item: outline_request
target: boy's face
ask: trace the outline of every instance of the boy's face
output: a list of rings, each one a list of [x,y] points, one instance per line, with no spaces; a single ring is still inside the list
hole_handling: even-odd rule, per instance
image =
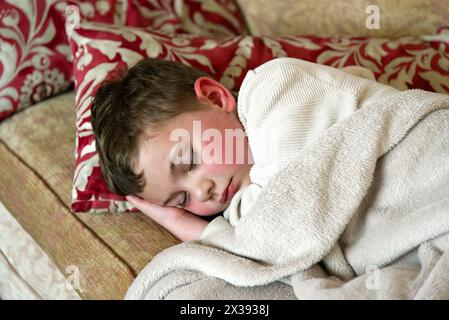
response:
[[[172,119],[156,133],[149,130],[145,133],[151,137],[141,142],[137,166],[135,172],[139,173],[143,170],[146,184],[139,196],[161,206],[182,207],[191,212],[201,216],[214,215],[224,210],[229,204],[234,194],[243,187],[250,183],[249,172],[253,162],[248,146],[247,136],[242,135],[238,138],[231,138],[232,144],[229,139],[229,132],[245,133],[235,113],[235,106],[227,109],[219,107],[208,101],[205,109],[184,113]],[[210,133],[215,137],[210,140]],[[195,155],[192,161],[191,152]]]

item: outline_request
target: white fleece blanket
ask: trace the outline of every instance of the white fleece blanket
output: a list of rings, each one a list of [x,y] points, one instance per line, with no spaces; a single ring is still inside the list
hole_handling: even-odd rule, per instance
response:
[[[241,217],[234,229],[221,216],[212,222],[213,231],[201,240],[181,244],[170,248],[157,255],[142,271],[128,290],[125,299],[343,299],[374,298],[389,299],[438,298],[449,299],[449,96],[418,90],[408,90],[368,105],[354,113],[351,117],[333,126],[322,136],[306,147],[282,170],[269,183],[255,203],[250,215]]]

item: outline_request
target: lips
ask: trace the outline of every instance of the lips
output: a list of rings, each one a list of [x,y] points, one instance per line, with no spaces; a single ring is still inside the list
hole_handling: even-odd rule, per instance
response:
[[[223,204],[227,202],[228,200],[232,198],[235,193],[235,186],[232,185],[232,177],[229,183],[226,188],[222,194],[220,199],[219,202]]]
[[[226,201],[230,201],[234,196],[237,190],[237,186],[234,184],[230,183],[228,188],[226,197]]]

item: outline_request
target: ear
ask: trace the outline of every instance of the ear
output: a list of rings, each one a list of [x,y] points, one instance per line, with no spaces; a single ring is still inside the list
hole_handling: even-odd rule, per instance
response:
[[[217,106],[222,108],[227,112],[231,112],[235,110],[236,106],[236,101],[230,90],[223,85],[219,82],[211,78],[207,77],[201,77],[196,80],[194,84],[194,88],[197,98],[200,100],[209,102]]]

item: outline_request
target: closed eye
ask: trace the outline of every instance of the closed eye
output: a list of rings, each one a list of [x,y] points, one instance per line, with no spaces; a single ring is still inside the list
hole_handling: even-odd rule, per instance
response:
[[[190,163],[189,168],[189,172],[197,168],[198,164],[196,163],[194,163],[193,158],[194,153],[193,150],[193,146],[191,149]],[[182,206],[180,207],[185,208],[187,205],[189,198],[190,198],[188,193],[186,192],[184,192],[184,196],[183,201],[177,206]]]

